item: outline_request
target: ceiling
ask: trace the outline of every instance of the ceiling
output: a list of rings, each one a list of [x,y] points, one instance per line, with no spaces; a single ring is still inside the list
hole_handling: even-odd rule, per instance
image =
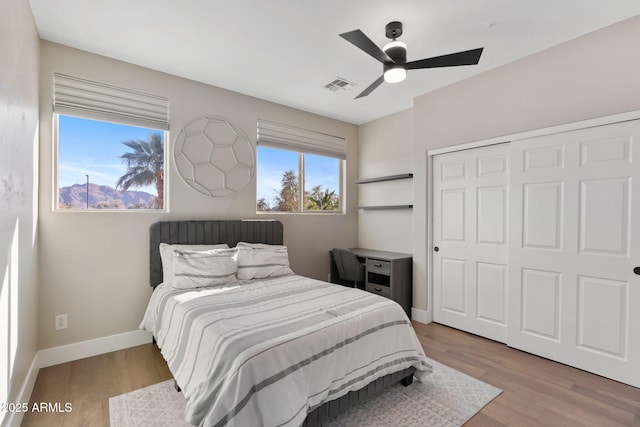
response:
[[[65,45],[352,123],[359,124],[411,107],[414,97],[499,66],[636,15],[640,14],[640,0],[338,0],[91,0],[29,0],[41,38]],[[410,70],[405,81],[395,84],[384,83],[369,96],[354,101],[354,97],[382,74],[381,64],[337,35],[359,28],[379,46],[386,44],[385,25],[394,20],[402,21],[405,33],[398,39],[407,43],[407,61],[481,47],[485,49],[478,65],[424,70]],[[348,90],[332,91],[323,87],[337,77],[343,78],[358,85]]]

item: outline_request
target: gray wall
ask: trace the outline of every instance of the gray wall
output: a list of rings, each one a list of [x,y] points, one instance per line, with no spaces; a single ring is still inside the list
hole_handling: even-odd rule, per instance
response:
[[[360,178],[367,178],[412,173],[414,168],[413,158],[414,154],[413,109],[408,109],[362,125],[359,130],[359,164]],[[401,210],[360,210],[358,216],[358,247],[406,253],[413,253],[412,225],[413,209],[403,209]],[[413,179],[404,179],[385,182],[363,184],[359,186],[359,205],[366,206],[413,204]]]
[[[39,40],[28,1],[2,0],[0,6],[0,124],[0,352],[0,402],[15,401],[21,388],[28,376],[30,366],[37,349],[37,291],[37,250],[36,246],[37,196],[38,88],[38,70]],[[0,414],[0,423],[7,414],[3,410]]]
[[[328,250],[335,246],[355,246],[357,239],[357,189],[353,183],[358,174],[358,131],[356,126],[265,101],[44,41],[41,45],[40,104],[41,141],[40,150],[41,171],[40,216],[40,349],[136,330],[140,322],[151,291],[148,285],[148,227],[154,221],[174,219],[220,219],[277,218],[283,222],[285,244],[289,246],[292,268],[297,273],[326,280],[328,272]],[[346,215],[255,215],[255,172],[252,181],[242,193],[229,198],[211,198],[195,191],[183,181],[172,163],[168,172],[170,213],[112,212],[52,212],[52,119],[51,78],[53,71],[165,96],[170,99],[171,122],[170,151],[180,129],[192,120],[204,115],[224,117],[238,125],[251,140],[255,140],[257,118],[303,127],[325,133],[346,137],[347,148],[346,189]],[[69,329],[54,332],[54,315],[68,313]]]
[[[413,223],[411,230],[399,229],[406,237],[397,237],[397,241],[411,235],[414,258],[414,308],[428,310],[427,267],[427,184],[431,173],[427,168],[427,150],[464,143],[640,109],[640,58],[636,44],[640,37],[640,17],[635,17],[460,82],[423,95],[414,99],[413,120],[408,120],[404,112],[401,119],[408,132],[414,132],[413,152],[411,161],[403,155],[394,163],[399,171],[403,162],[403,168],[414,170]],[[393,144],[384,150],[369,150],[370,146],[377,144],[370,130],[391,133],[397,129],[399,121],[392,121],[385,118],[361,126],[360,157],[373,163],[395,158]],[[375,233],[377,226],[361,223],[359,231],[360,235]],[[368,170],[366,162],[361,159],[360,170]]]

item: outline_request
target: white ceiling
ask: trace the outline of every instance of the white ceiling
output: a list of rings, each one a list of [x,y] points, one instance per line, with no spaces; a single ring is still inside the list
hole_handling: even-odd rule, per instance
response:
[[[414,97],[515,60],[639,14],[640,0],[290,0],[29,0],[41,38],[91,52],[356,124],[363,123],[411,107]],[[355,100],[355,96],[381,75],[382,65],[337,35],[359,28],[381,47],[386,43],[385,24],[396,19],[404,23],[404,35],[398,39],[408,43],[407,61],[481,47],[485,49],[478,65],[471,66],[410,71],[406,80],[397,84],[384,84],[367,97]],[[338,76],[358,84],[352,90],[333,92],[323,87]]]

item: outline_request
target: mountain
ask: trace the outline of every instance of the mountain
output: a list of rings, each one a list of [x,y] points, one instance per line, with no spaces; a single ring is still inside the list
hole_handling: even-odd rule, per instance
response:
[[[118,191],[108,186],[93,184],[89,184],[89,202],[90,208],[118,208],[122,209],[137,208],[145,208],[150,206],[155,200],[157,196],[141,191]],[[59,188],[59,208],[76,208],[81,209],[86,208],[86,196],[87,188],[86,184],[75,184],[68,187]]]

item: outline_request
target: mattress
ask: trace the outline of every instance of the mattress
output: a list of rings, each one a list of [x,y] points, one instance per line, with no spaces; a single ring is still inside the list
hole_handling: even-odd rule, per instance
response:
[[[432,371],[407,315],[398,304],[386,298],[357,289],[349,288],[296,275],[289,275],[275,278],[247,281],[228,286],[188,290],[176,290],[163,285],[157,287],[150,300],[141,327],[153,333],[159,347],[187,401],[186,417],[189,424],[205,426],[300,426],[308,413],[323,403],[340,397],[390,373],[412,367],[416,368],[415,377],[420,381]]]

